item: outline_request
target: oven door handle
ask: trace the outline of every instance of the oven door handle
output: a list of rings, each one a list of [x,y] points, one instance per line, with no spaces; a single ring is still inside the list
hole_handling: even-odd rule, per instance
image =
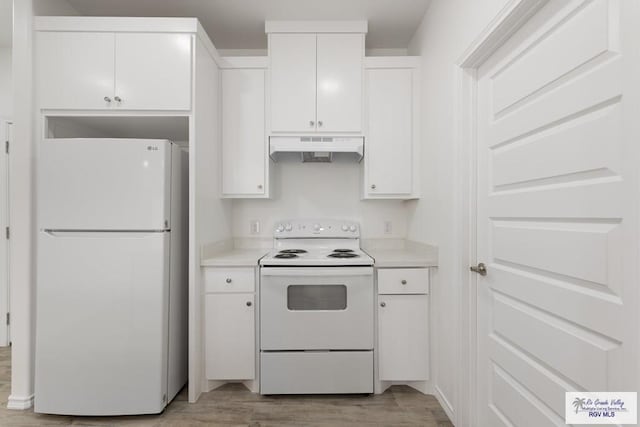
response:
[[[320,267],[322,268],[306,267],[298,268],[262,267],[261,270],[261,275],[266,276],[320,276],[324,277],[329,276],[347,276],[351,277],[356,276],[373,276],[373,267]]]

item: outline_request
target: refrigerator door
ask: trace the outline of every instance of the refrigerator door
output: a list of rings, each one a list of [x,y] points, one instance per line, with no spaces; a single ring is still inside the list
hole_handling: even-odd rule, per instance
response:
[[[45,139],[40,146],[39,165],[39,224],[41,229],[62,230],[161,230],[169,228],[170,218],[171,142],[164,140],[119,139]]]
[[[35,411],[42,413],[80,415],[115,415],[160,413],[166,404],[167,379],[169,271],[170,232],[142,233],[55,233],[39,232],[39,252],[36,323]]]

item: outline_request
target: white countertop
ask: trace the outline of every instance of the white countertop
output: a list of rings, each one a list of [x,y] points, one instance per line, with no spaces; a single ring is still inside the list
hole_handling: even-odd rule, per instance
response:
[[[375,239],[362,242],[363,250],[375,260],[374,267],[381,268],[419,268],[438,267],[438,247],[397,239]],[[219,243],[203,249],[203,254],[201,261],[201,267],[253,267],[258,266],[260,258],[272,251],[273,247],[242,247],[247,242],[228,242]]]
[[[234,248],[225,251],[221,251],[215,254],[210,255],[201,260],[201,266],[206,267],[253,267],[258,266],[258,260],[268,253],[270,249],[250,249]]]
[[[374,266],[378,268],[398,268],[402,267],[409,268],[417,268],[438,267],[438,251],[437,247],[409,242],[399,247],[388,247],[373,245],[368,245],[363,248],[375,261]]]

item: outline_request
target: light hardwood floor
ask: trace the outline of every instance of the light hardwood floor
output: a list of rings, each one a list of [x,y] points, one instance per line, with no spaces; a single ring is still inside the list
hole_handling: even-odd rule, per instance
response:
[[[251,393],[241,385],[229,384],[209,393],[203,394],[197,403],[189,404],[186,400],[186,389],[181,392],[162,414],[149,416],[103,417],[72,417],[35,414],[32,410],[18,411],[6,409],[7,398],[10,392],[10,348],[0,348],[0,427],[55,425],[92,426],[126,425],[131,426],[207,426],[226,425],[260,427],[267,426],[401,426],[453,427],[434,396],[426,396],[406,386],[395,386],[380,395],[368,396],[286,396],[266,397]]]

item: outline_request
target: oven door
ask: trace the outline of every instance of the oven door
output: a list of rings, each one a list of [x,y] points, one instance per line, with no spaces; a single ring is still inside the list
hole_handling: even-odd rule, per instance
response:
[[[373,267],[301,267],[297,268],[263,267],[261,271],[261,349],[267,351],[290,350],[373,350],[374,316]]]

